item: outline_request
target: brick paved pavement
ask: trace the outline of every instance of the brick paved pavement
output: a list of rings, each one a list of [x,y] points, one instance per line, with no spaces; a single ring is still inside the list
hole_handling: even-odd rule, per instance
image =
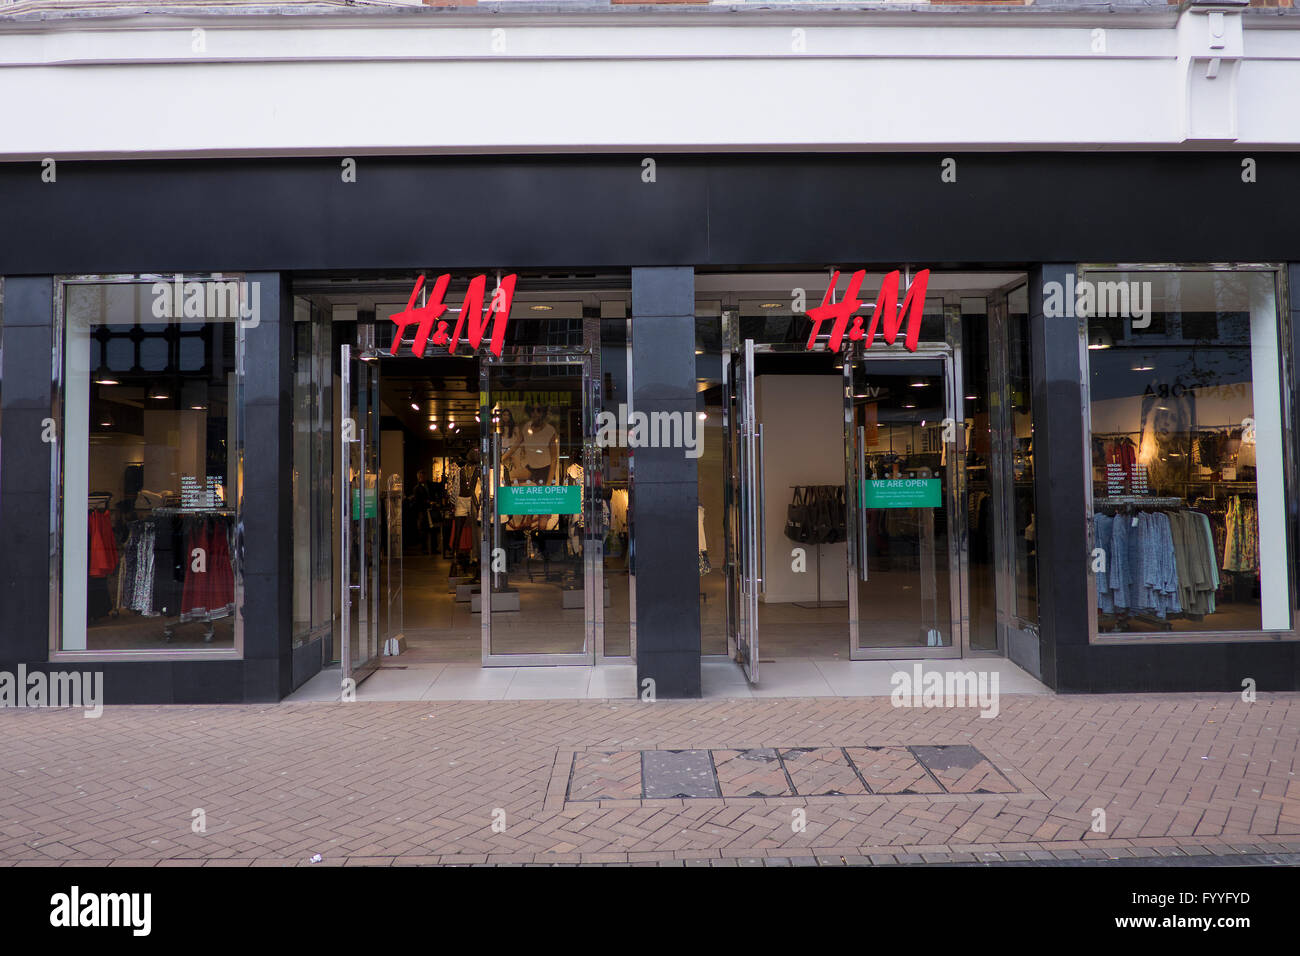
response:
[[[736,864],[1063,861],[1241,854],[1241,859],[1295,859],[1300,842],[1300,694],[1266,694],[1248,705],[1235,695],[1003,697],[1000,716],[990,721],[967,709],[894,709],[886,698],[631,702],[616,701],[430,702],[109,708],[95,721],[76,711],[0,711],[0,864],[305,865],[318,852],[324,865],[444,863],[557,863]],[[750,796],[707,799],[639,799],[635,751],[696,748],[724,752],[778,749],[794,783],[843,791],[839,796]],[[992,764],[976,770],[979,780],[1007,779],[1018,792],[923,792],[884,795],[859,787],[832,751],[801,756],[800,748],[845,748],[868,786],[919,779],[898,748],[970,744]],[[750,761],[727,770],[745,793],[783,792],[776,764]],[[1105,809],[1106,833],[1092,833],[1093,808]],[[587,774],[579,794],[568,790],[574,767]],[[590,799],[594,786],[615,788],[617,799]],[[806,813],[806,830],[796,833],[791,824],[796,809]],[[191,832],[197,809],[206,815],[206,833]],[[505,830],[493,833],[493,811],[504,810]],[[952,784],[970,776],[958,767],[950,773]],[[601,766],[600,752],[624,755]]]

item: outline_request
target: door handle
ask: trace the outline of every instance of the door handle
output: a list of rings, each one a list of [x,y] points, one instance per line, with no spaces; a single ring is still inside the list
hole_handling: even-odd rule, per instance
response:
[[[359,505],[359,545],[358,552],[360,589],[360,598],[364,602],[366,598],[365,580],[367,575],[366,558],[366,524],[365,520],[367,481],[366,463],[365,428],[358,429],[360,444],[360,482]]]
[[[757,523],[760,533],[759,581],[765,581],[766,573],[766,531],[765,508],[765,463],[763,453],[763,427],[760,423],[757,427],[757,446],[756,450],[757,460],[756,474],[758,487],[758,518]]]
[[[866,511],[863,490],[865,486],[865,426],[858,426],[857,433],[857,488],[852,489],[857,505],[859,568],[860,579],[864,582],[868,580],[866,520]]]

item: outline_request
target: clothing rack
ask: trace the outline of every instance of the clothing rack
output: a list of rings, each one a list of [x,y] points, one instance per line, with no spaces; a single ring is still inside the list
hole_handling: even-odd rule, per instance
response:
[[[1115,507],[1129,505],[1141,505],[1147,507],[1168,509],[1169,508],[1186,507],[1186,500],[1178,497],[1159,497],[1127,495],[1094,498],[1094,505],[1102,507]]]
[[[223,605],[221,607],[179,612],[175,619],[163,626],[163,642],[171,642],[175,628],[184,623],[198,622],[205,625],[204,642],[212,642],[215,633],[214,622],[233,615],[233,605]],[[177,505],[168,504],[148,509],[138,509],[142,515],[139,521],[149,521],[174,516],[182,518],[228,518],[233,520],[236,514],[235,510],[226,508],[188,508]],[[233,576],[234,551],[230,555]]]

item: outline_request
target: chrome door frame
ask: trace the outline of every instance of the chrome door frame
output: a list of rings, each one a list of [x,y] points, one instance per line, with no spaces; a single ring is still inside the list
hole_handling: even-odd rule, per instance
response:
[[[860,361],[897,363],[901,374],[909,363],[917,361],[942,362],[945,393],[944,416],[957,424],[964,420],[958,413],[957,396],[961,394],[961,373],[959,344],[944,349],[920,348],[915,352],[882,349],[868,354],[860,342],[851,344],[843,362],[845,470],[848,543],[846,564],[848,579],[850,660],[956,659],[969,654],[969,623],[964,613],[966,521],[961,507],[964,461],[956,450],[962,443],[954,441],[946,452],[947,492],[946,498],[949,571],[950,644],[942,647],[899,646],[863,649],[860,645],[861,610],[858,594],[858,578],[864,559],[864,540],[861,525],[866,513],[858,501],[862,451],[854,426],[853,391],[853,368]]]
[[[729,629],[728,649],[735,645],[735,657],[750,684],[758,684],[760,667],[758,607],[758,596],[764,586],[765,562],[762,427],[756,420],[754,386],[755,344],[748,338],[743,343],[734,359],[739,368],[734,369],[736,453],[734,480],[738,521],[736,545],[738,561],[734,563],[735,600],[737,611],[736,626]]]
[[[366,567],[366,474],[365,467],[367,431],[364,423],[353,421],[353,438],[346,438],[346,423],[351,420],[352,346],[344,343],[340,348],[340,420],[345,431],[340,441],[339,475],[340,503],[340,653],[341,681],[345,683],[349,678],[358,684],[379,668],[381,648],[377,631],[379,623],[378,614],[372,614],[366,622],[374,632],[375,644],[374,652],[360,668],[353,667],[353,638],[365,638],[362,634],[354,635],[351,626],[352,590],[359,590],[362,601],[366,599],[368,582],[372,601],[378,601],[378,570],[376,566]],[[355,445],[359,454],[361,465],[359,488],[360,492],[358,585],[351,585],[352,556],[350,456]],[[354,360],[360,362],[366,349],[364,341],[356,347],[359,354]],[[378,482],[376,477],[376,502],[378,510]],[[377,441],[377,436],[371,434],[369,439]],[[359,608],[358,627],[362,624]],[[358,337],[363,337],[359,326]]]

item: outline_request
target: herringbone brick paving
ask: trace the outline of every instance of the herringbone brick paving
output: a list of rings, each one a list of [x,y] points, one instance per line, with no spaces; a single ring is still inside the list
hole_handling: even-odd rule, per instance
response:
[[[975,709],[894,709],[887,698],[688,701],[520,701],[107,707],[99,720],[84,719],[80,711],[0,710],[0,864],[304,865],[319,852],[322,864],[656,862],[726,860],[901,862],[1060,859],[1300,851],[1300,694],[1267,694],[1248,704],[1235,695],[1003,696],[999,717],[982,720]],[[891,778],[889,746],[973,745],[1022,792],[650,800],[565,800],[574,754],[672,749],[848,748],[865,774]],[[780,789],[762,761],[736,767],[742,790]],[[608,785],[630,794],[631,767],[608,767]],[[837,790],[844,781],[833,762],[815,771]],[[1105,812],[1105,832],[1092,831],[1095,808]],[[791,826],[797,808],[806,814],[806,830]],[[191,828],[201,810],[206,832]]]

